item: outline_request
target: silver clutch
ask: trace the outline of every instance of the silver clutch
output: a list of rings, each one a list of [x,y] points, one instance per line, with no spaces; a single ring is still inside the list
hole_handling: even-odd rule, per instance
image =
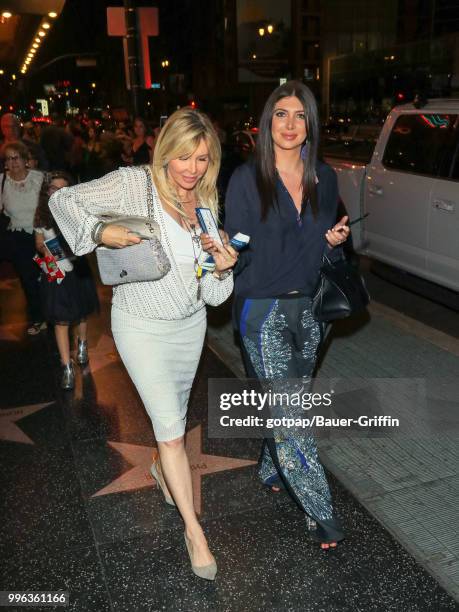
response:
[[[140,243],[120,249],[105,247],[97,247],[96,252],[97,262],[102,283],[106,285],[116,285],[134,282],[142,282],[158,280],[167,274],[171,267],[170,262],[158,238],[155,237],[149,240],[144,240]]]
[[[147,179],[147,191],[148,217],[134,216],[125,216],[115,213],[107,213],[99,218],[107,225],[119,225],[127,228],[143,240],[138,244],[129,246],[120,249],[100,246],[96,250],[97,262],[102,283],[106,285],[116,285],[134,282],[143,282],[159,280],[169,272],[171,265],[161,243],[161,233],[159,225],[153,218],[153,200],[151,175],[148,169],[144,168]]]

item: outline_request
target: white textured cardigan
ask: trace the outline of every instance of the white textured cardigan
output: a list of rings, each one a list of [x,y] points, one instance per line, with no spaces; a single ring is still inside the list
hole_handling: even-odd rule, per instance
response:
[[[50,199],[49,206],[54,217],[70,247],[77,256],[92,252],[97,246],[92,239],[91,233],[98,220],[98,215],[111,211],[127,215],[147,216],[147,179],[143,168],[130,167],[111,172],[102,178],[56,191]],[[189,284],[185,284],[171,249],[164,218],[164,212],[155,187],[153,184],[153,214],[161,229],[162,244],[171,263],[171,270],[159,281],[129,283],[114,287],[112,303],[121,310],[142,318],[169,320],[176,320],[189,317],[207,304],[217,306],[226,300],[232,292],[233,286],[232,274],[221,281],[208,272],[201,280],[202,299],[197,300],[197,279],[193,276]]]

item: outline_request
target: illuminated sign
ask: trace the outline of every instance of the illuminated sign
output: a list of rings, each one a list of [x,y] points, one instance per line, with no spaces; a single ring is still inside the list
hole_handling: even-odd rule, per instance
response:
[[[40,106],[42,116],[45,117],[49,116],[49,112],[48,101],[45,99],[38,99],[36,100],[37,106]]]

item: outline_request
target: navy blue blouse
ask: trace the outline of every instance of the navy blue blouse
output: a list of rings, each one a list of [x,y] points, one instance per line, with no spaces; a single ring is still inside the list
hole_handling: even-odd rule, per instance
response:
[[[334,259],[341,254],[341,248],[336,248],[329,251],[325,237],[326,231],[335,225],[337,218],[338,192],[336,175],[333,169],[325,163],[319,162],[316,169],[317,176],[318,216],[314,221],[310,206],[306,206],[304,213],[300,216],[291,197],[280,178],[277,181],[278,208],[271,209],[265,221],[261,222],[261,211],[260,200],[256,184],[255,165],[249,162],[237,168],[230,179],[225,200],[225,230],[231,239],[238,231],[247,234],[251,237],[249,247],[240,254],[239,261],[235,271],[235,295],[250,298],[276,297],[293,291],[299,291],[306,295],[312,295],[317,284],[324,250]]]

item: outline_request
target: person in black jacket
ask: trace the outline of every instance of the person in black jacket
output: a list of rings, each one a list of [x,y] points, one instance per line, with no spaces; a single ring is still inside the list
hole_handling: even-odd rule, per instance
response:
[[[226,196],[226,216],[225,229],[231,238],[239,231],[250,236],[249,248],[242,252],[235,273],[235,316],[248,374],[251,378],[268,379],[276,391],[287,391],[290,395],[309,392],[322,333],[319,325],[312,316],[311,297],[317,284],[323,255],[327,254],[332,259],[343,256],[341,246],[350,234],[346,215],[336,224],[338,200],[337,179],[334,171],[326,164],[318,161],[319,120],[315,99],[310,90],[300,82],[290,81],[279,87],[268,98],[261,117],[255,160],[237,168],[230,181]],[[259,473],[263,483],[276,491],[282,484],[308,517],[307,523],[313,537],[325,548],[334,547],[344,536],[333,509],[330,492],[324,471],[318,457],[315,439],[309,429],[280,427],[272,430],[272,437],[265,438]],[[310,416],[301,406],[294,407],[288,402],[280,407],[281,415],[297,417]]]

